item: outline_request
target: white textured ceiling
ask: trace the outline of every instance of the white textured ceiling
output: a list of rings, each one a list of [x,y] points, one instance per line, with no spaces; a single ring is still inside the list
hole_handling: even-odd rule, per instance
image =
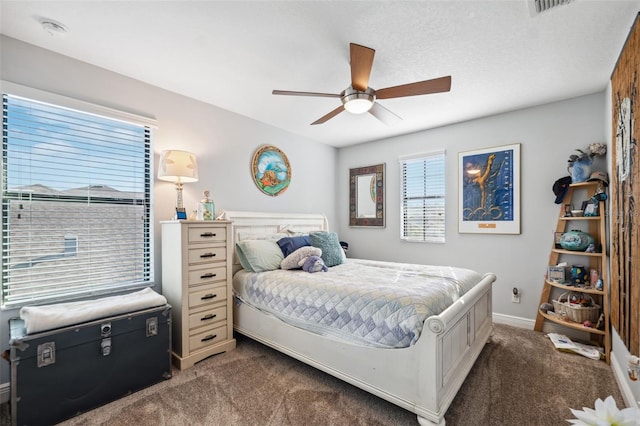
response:
[[[332,146],[343,146],[426,129],[511,110],[596,92],[605,88],[623,43],[640,8],[640,0],[576,0],[533,17],[527,0],[486,1],[458,0],[385,2],[381,1],[58,1],[0,0],[1,32],[6,35],[223,108]],[[369,114],[355,115],[344,112],[321,126],[309,124],[341,104],[337,98],[273,96],[272,89],[338,93],[350,85],[349,42],[372,47],[376,52],[369,85],[375,89],[452,75],[452,91],[445,93],[384,100],[378,102],[404,119],[390,128]],[[49,36],[40,25],[40,18],[50,18],[65,24],[71,31],[63,38]]]

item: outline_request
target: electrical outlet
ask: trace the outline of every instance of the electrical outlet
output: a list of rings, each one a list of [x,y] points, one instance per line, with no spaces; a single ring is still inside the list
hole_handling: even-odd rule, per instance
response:
[[[520,303],[520,297],[519,293],[517,294],[512,294],[512,303]]]

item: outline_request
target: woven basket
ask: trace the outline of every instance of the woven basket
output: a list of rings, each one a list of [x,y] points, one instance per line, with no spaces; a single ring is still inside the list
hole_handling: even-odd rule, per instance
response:
[[[572,321],[580,323],[587,321],[594,323],[598,320],[600,311],[600,306],[596,304],[591,296],[585,293],[577,293],[580,299],[587,297],[591,300],[592,306],[586,307],[579,304],[574,304],[569,302],[572,292],[566,292],[561,294],[558,300],[553,300],[554,311],[555,311],[557,315],[565,315]]]

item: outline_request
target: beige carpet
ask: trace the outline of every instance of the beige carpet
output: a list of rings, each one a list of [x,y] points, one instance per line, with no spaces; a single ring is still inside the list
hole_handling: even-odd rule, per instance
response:
[[[84,425],[323,425],[417,425],[415,415],[240,335],[236,350],[207,359],[184,371],[174,370],[174,378],[62,423],[67,426]],[[593,407],[595,399],[613,395],[620,408],[624,404],[608,364],[576,355],[555,351],[544,334],[497,324],[494,332],[445,416],[447,425],[515,425],[524,426],[567,425],[566,419],[572,418],[569,408]],[[0,420],[8,421],[7,404],[3,404]]]

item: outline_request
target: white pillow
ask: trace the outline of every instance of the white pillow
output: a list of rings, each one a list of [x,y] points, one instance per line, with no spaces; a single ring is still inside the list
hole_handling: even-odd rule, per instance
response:
[[[278,269],[284,257],[276,240],[247,240],[236,242],[236,250],[238,258],[243,268],[250,272],[260,272]]]
[[[296,269],[300,269],[299,262],[303,259],[310,256],[321,256],[322,250],[319,248],[311,246],[303,246],[294,251],[281,261],[280,268],[284,270]]]
[[[281,232],[283,233],[252,233],[240,232],[237,236],[237,241],[252,240],[278,240],[285,237],[290,237],[292,234]]]

